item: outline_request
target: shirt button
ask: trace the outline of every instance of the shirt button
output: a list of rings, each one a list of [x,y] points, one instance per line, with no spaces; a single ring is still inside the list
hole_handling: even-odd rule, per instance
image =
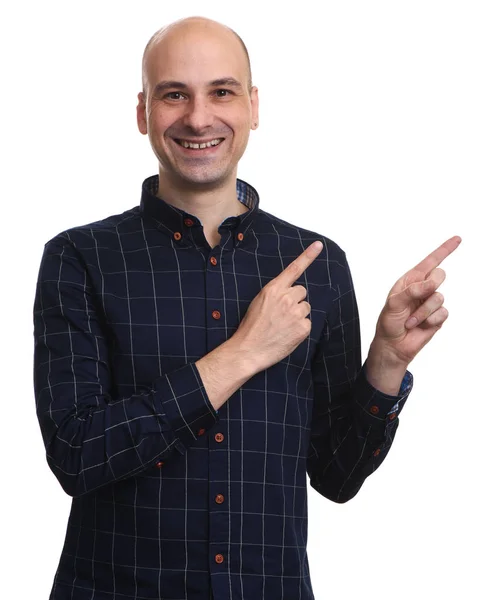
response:
[[[217,259],[213,256],[211,257],[210,258],[210,263],[214,266],[218,265],[217,264]]]
[[[224,560],[224,558],[222,554],[217,554],[215,557],[215,559],[216,563],[221,564]]]
[[[217,494],[215,498],[215,502],[218,504],[222,504],[224,501],[224,496],[221,494]]]
[[[189,218],[185,218],[184,221],[185,226],[190,227],[194,225],[194,221],[193,220]]]
[[[396,413],[393,413],[389,415],[389,419],[392,420],[396,417]]]
[[[224,435],[221,433],[217,433],[215,436],[215,441],[219,443],[223,441],[224,439]]]
[[[158,461],[155,466],[157,467],[155,468],[161,468],[163,465],[164,464],[163,461]]]
[[[182,236],[180,232],[175,232],[174,235],[174,239],[178,241],[179,240],[180,240]]]
[[[204,434],[205,433],[205,429],[203,428],[202,428],[198,430],[197,435],[200,436]]]
[[[373,406],[370,408],[370,412],[375,415],[379,413],[379,407],[377,406]]]
[[[221,318],[221,313],[219,311],[215,310],[213,311],[212,312],[212,317],[217,320]]]
[[[376,457],[381,453],[381,449],[376,449],[373,454],[374,457]]]
[[[244,238],[244,234],[242,233],[238,233],[237,237],[239,241],[242,241]]]

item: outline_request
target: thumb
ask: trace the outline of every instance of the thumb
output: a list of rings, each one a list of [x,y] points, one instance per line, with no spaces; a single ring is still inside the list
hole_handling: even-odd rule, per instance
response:
[[[401,313],[407,309],[411,309],[413,302],[424,300],[432,294],[436,289],[436,284],[432,279],[428,279],[411,283],[400,292],[390,295],[387,300],[387,309],[392,312]]]

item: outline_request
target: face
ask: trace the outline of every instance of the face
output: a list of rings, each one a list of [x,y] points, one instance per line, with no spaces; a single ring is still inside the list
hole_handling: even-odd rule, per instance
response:
[[[257,88],[248,89],[248,68],[246,58],[238,41],[226,31],[186,30],[170,33],[149,52],[146,63],[147,95],[140,93],[138,97],[137,118],[140,131],[148,135],[153,149],[159,161],[161,176],[172,183],[184,187],[216,187],[235,178],[237,165],[246,148],[250,131],[258,120],[258,103]]]

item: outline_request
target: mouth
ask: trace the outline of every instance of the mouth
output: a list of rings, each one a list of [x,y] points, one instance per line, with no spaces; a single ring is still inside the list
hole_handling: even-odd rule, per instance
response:
[[[175,138],[174,140],[176,144],[180,146],[185,152],[190,153],[200,154],[211,153],[217,149],[221,145],[225,138],[217,138],[209,140],[203,141],[192,141],[181,139]]]

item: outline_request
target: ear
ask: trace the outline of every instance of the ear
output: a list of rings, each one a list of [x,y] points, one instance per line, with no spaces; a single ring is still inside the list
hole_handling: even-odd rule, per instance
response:
[[[148,132],[146,116],[146,101],[144,93],[140,92],[138,95],[138,104],[136,109],[137,113],[137,122],[139,131],[143,134],[146,135]]]
[[[259,123],[259,108],[258,87],[253,86],[251,90],[250,94],[252,113],[252,118],[251,129],[254,130],[258,127]]]

